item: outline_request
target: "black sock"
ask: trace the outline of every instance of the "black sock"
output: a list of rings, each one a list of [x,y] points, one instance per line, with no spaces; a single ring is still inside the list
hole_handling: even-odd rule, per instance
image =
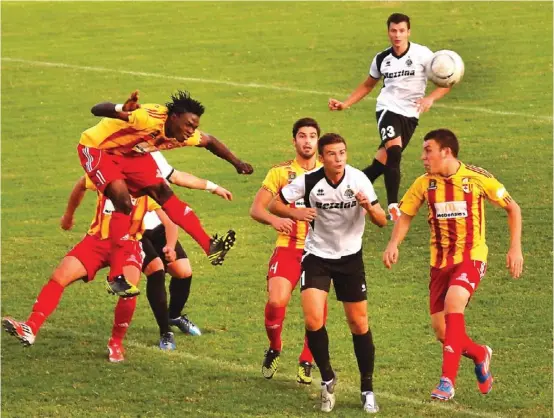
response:
[[[146,288],[147,298],[160,330],[160,335],[170,331],[169,326],[169,318],[167,308],[167,295],[165,287],[165,274],[164,270],[159,270],[147,276],[147,284]]]
[[[361,392],[373,391],[373,384],[372,380],[374,368],[375,352],[375,347],[373,343],[371,330],[369,329],[367,333],[360,335],[352,334],[354,349],[360,373],[361,383]]]
[[[306,329],[306,334],[308,341],[308,345],[321,374],[322,380],[327,382],[333,379],[335,375],[330,363],[329,348],[329,341],[326,328],[324,326],[316,331],[311,331]]]
[[[402,150],[401,146],[393,146],[387,149],[387,162],[384,174],[384,180],[387,193],[388,204],[398,203],[398,195],[399,191],[401,174],[400,173],[400,165]]]
[[[385,172],[385,168],[386,166],[376,159],[374,159],[371,165],[362,170],[364,173],[372,183],[380,176]]]
[[[170,294],[169,311],[169,317],[173,319],[178,317],[182,315],[182,311],[188,299],[190,292],[192,276],[185,278],[178,278],[172,277],[170,282],[169,289]]]

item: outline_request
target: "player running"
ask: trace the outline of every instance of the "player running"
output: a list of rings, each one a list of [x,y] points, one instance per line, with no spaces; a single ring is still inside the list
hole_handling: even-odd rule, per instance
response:
[[[454,133],[446,129],[439,129],[427,133],[424,138],[422,158],[426,174],[417,178],[402,199],[399,206],[402,213],[393,230],[391,238],[383,255],[383,262],[388,269],[398,261],[399,252],[398,247],[407,234],[412,220],[423,203],[427,202],[429,223],[431,230],[430,306],[431,320],[437,339],[443,343],[443,361],[440,382],[431,394],[431,398],[445,401],[452,400],[461,354],[473,360],[479,389],[485,395],[492,389],[493,379],[490,369],[492,351],[489,346],[477,344],[466,334],[464,312],[469,301],[485,275],[488,250],[485,240],[485,222],[484,201],[488,200],[507,211],[510,236],[510,246],[505,262],[515,280],[520,277],[523,267],[523,259],[521,247],[521,235],[522,225],[520,208],[500,182],[484,169],[462,163],[458,158],[459,144]]]
[[[114,210],[110,224],[110,240],[112,247],[108,285],[112,293],[126,296],[138,294],[138,290],[127,281],[122,273],[123,253],[127,244],[131,209],[131,196],[148,195],[160,205],[172,221],[178,225],[196,240],[208,256],[213,265],[221,264],[235,241],[235,232],[231,230],[221,237],[208,237],[193,209],[177,198],[158,171],[157,166],[150,153],[157,150],[164,150],[187,146],[198,146],[206,148],[216,155],[232,163],[240,174],[250,174],[254,171],[250,165],[241,161],[224,145],[214,137],[197,129],[205,109],[201,103],[191,98],[188,92],[178,91],[166,105],[146,104],[131,112],[124,111],[124,106],[107,103],[96,104],[91,110],[94,115],[105,117],[96,125],[83,132],[77,148],[81,164],[98,189],[113,202]],[[129,101],[137,103],[138,96],[135,92]]]
[[[261,375],[270,380],[277,370],[282,349],[281,337],[286,310],[293,291],[299,280],[304,242],[308,229],[308,223],[304,219],[301,210],[296,219],[281,218],[268,212],[267,208],[272,199],[288,184],[298,176],[321,166],[316,154],[320,128],[317,122],[311,118],[304,118],[295,122],[292,132],[296,155],[295,159],[284,162],[270,169],[254,199],[250,211],[251,218],[261,223],[270,225],[279,233],[274,251],[269,263],[267,278],[268,299],[265,308],[265,326],[270,345],[264,356]],[[303,350],[300,355],[297,373],[297,382],[310,385],[313,379],[311,374],[313,358],[305,338]],[[293,207],[304,208],[303,198],[289,205]]]
[[[372,91],[382,77],[383,86],[377,99],[376,110],[377,127],[381,141],[372,164],[363,170],[372,183],[383,174],[387,195],[389,216],[392,221],[396,221],[400,215],[398,207],[398,196],[401,176],[400,165],[402,153],[407,146],[418,124],[420,113],[428,111],[435,101],[443,97],[449,92],[451,88],[435,88],[428,96],[424,96],[427,84],[426,65],[434,53],[429,48],[409,41],[410,34],[410,18],[405,14],[394,13],[387,19],[387,30],[391,46],[378,54],[373,58],[367,79],[358,86],[344,102],[330,98],[328,104],[330,110],[345,110],[361,100]]]

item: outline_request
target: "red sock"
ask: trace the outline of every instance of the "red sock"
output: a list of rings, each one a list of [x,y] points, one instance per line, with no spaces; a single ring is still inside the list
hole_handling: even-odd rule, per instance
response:
[[[281,351],[282,349],[282,341],[281,339],[282,327],[286,312],[286,308],[282,307],[276,308],[271,306],[267,302],[265,309],[265,323],[266,331],[268,338],[270,342],[270,348],[274,350]]]
[[[308,341],[306,336],[305,335],[303,349],[299,357],[299,362],[306,362],[313,363],[313,356],[308,346]],[[328,311],[328,306],[326,301],[324,308],[324,316],[323,318],[324,322],[324,326],[326,323]]]
[[[43,287],[36,300],[33,306],[33,309],[31,314],[26,322],[32,330],[34,334],[37,334],[39,330],[45,321],[54,311],[58,305],[64,290],[63,286],[53,280],[49,280],[47,284]]]
[[[119,298],[115,308],[114,315],[114,322],[112,330],[112,334],[111,339],[121,344],[126,334],[127,330],[131,323],[136,306],[137,301],[137,297],[132,297],[128,298]]]
[[[467,357],[473,360],[476,365],[484,361],[486,356],[486,351],[485,347],[476,343],[468,337],[466,337],[465,347],[462,354]]]
[[[210,238],[205,231],[202,226],[199,219],[192,210],[186,203],[181,201],[173,194],[171,197],[162,207],[170,219],[187,233],[199,244],[206,254],[209,252],[210,244]]]
[[[125,258],[125,249],[124,245],[127,240],[122,240],[122,238],[129,234],[129,232],[131,225],[131,215],[127,215],[120,212],[113,212],[110,220],[109,229],[109,234],[111,245],[110,268],[109,278],[113,278],[123,274],[123,266]]]
[[[445,342],[443,346],[443,353],[442,376],[450,379],[453,385],[455,384],[461,356],[463,350],[467,339],[465,332],[465,325],[464,314],[460,313],[445,314],[446,331],[445,334]]]

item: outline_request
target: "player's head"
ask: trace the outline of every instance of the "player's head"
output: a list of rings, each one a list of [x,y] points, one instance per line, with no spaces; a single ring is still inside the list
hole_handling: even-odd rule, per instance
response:
[[[445,171],[445,169],[450,163],[457,162],[459,147],[458,139],[453,132],[447,129],[438,129],[429,132],[425,135],[423,145],[423,150],[421,158],[423,162],[426,172],[430,174],[439,174]]]
[[[318,151],[320,160],[324,166],[325,171],[331,174],[336,174],[344,172],[347,158],[347,148],[345,140],[339,135],[335,133],[326,133],[319,138],[318,143]]]
[[[316,120],[312,118],[303,118],[298,120],[294,123],[292,131],[293,137],[293,143],[295,147],[297,155],[305,159],[310,159],[315,155],[317,148],[317,144],[320,133],[320,128]]]
[[[175,138],[179,141],[183,142],[191,136],[198,127],[200,119],[205,110],[204,106],[198,101],[191,98],[189,92],[180,90],[171,96],[171,101],[165,104],[168,109],[168,118],[165,125],[166,135]]]
[[[410,18],[406,15],[399,13],[392,13],[387,20],[387,26],[389,39],[392,45],[398,48],[407,47],[408,39],[410,35]]]

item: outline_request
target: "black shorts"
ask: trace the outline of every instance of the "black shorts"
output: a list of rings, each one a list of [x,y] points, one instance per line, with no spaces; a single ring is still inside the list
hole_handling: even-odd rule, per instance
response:
[[[302,262],[302,270],[300,279],[301,283],[301,291],[311,288],[314,288],[329,292],[332,279],[334,284],[337,300],[344,302],[357,302],[366,300],[367,296],[367,289],[365,277],[365,269],[362,256],[362,250],[358,252],[338,259],[327,259],[316,256],[312,254],[304,254]]]
[[[399,136],[401,137],[402,145],[402,151],[406,148],[418,125],[418,118],[405,116],[397,114],[388,110],[381,110],[383,111],[376,112],[377,126],[381,141],[381,142],[378,148],[383,148],[386,142]]]
[[[160,257],[164,265],[164,268],[167,268],[167,263],[163,250],[166,244],[165,227],[162,225],[158,225],[155,229],[145,231],[141,240],[144,254],[143,271],[155,258]],[[176,256],[176,260],[188,258],[186,253],[178,240],[175,247]]]

